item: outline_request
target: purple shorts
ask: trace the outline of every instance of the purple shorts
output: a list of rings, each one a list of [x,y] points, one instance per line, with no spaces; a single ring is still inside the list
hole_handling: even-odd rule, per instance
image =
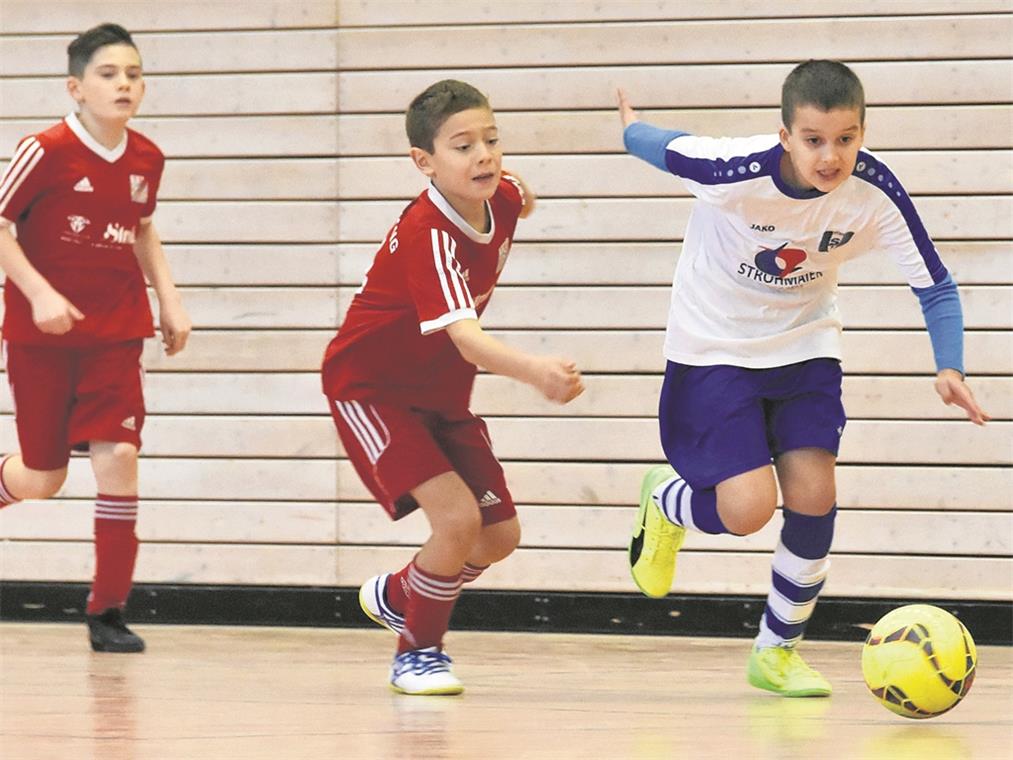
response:
[[[662,446],[670,463],[694,489],[710,488],[731,477],[769,464],[780,454],[798,448],[815,447],[825,449],[836,455],[846,420],[841,398],[842,376],[840,362],[835,359],[819,358],[785,366],[766,369],[751,369],[727,365],[693,366],[668,362],[659,405],[659,420]]]

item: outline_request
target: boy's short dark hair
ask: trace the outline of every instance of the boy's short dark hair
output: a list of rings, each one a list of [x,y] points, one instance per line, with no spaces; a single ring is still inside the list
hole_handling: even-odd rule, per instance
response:
[[[785,80],[782,87],[781,112],[783,125],[790,131],[797,107],[811,105],[827,111],[837,108],[854,108],[860,111],[860,122],[864,125],[865,109],[865,98],[862,83],[850,68],[837,61],[811,59],[795,67]]]
[[[434,83],[413,99],[406,113],[406,131],[410,145],[431,153],[434,148],[434,136],[447,119],[458,112],[475,108],[491,109],[487,97],[470,84],[456,80],[447,79]]]
[[[96,51],[100,48],[108,45],[125,44],[137,49],[129,32],[121,26],[111,23],[105,23],[85,31],[72,41],[68,47],[68,73],[72,76],[81,78],[87,65]]]

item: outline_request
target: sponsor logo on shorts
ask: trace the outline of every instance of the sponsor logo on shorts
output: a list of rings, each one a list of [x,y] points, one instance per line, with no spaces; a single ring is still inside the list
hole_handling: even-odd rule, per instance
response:
[[[136,420],[135,416],[129,416],[122,421],[121,426],[126,429],[132,431],[136,431]]]

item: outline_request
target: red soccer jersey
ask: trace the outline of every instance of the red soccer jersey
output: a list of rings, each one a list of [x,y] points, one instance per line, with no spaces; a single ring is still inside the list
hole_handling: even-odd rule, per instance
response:
[[[153,335],[152,317],[144,278],[132,248],[140,220],[152,216],[164,162],[163,154],[151,141],[129,128],[121,145],[109,150],[96,141],[85,129],[75,114],[41,133],[22,140],[0,183],[0,217],[16,224],[18,240],[31,264],[64,296],[86,316],[64,335],[43,334],[33,323],[30,303],[10,280],[4,288],[5,309],[2,337],[12,342],[48,345],[81,346],[120,341]]]
[[[477,368],[463,359],[444,328],[458,320],[480,316],[488,302],[509,253],[512,238],[523,200],[519,186],[505,174],[487,207],[491,223],[488,233],[480,233],[463,220],[433,185],[406,208],[385,239],[338,332],[325,353],[323,368],[323,391],[331,398],[350,400],[374,400],[431,410],[448,411],[467,409]]]

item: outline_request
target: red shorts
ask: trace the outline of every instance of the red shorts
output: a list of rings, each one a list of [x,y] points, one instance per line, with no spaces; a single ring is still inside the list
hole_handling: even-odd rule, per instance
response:
[[[87,449],[87,442],[94,440],[131,443],[140,448],[140,434],[145,418],[143,395],[143,372],[140,361],[144,340],[137,340],[81,348],[40,346],[25,344],[4,344],[8,379],[11,389],[21,453],[26,467],[39,470],[61,469],[67,465],[71,449]]]
[[[455,471],[473,492],[481,510],[483,525],[489,525],[507,520],[516,515],[515,506],[506,485],[503,469],[493,454],[485,422],[469,412],[448,416],[435,412],[365,401],[344,401],[330,398],[329,403],[340,439],[361,480],[393,519],[398,520],[419,507],[409,491],[439,474]]]

